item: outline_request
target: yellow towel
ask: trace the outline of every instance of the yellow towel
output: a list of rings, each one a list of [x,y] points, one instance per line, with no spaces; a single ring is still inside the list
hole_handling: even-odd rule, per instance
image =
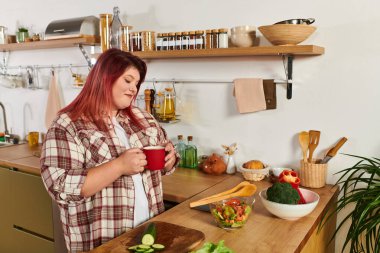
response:
[[[45,116],[45,124],[46,128],[49,128],[51,124],[56,117],[59,110],[62,108],[61,103],[61,97],[59,87],[56,80],[54,73],[52,73],[51,77],[49,90],[47,104]]]
[[[233,94],[236,98],[237,106],[239,113],[246,113],[259,111],[266,110],[266,104],[264,91],[263,84],[263,79],[257,78],[244,78],[240,79],[234,79],[234,87]]]

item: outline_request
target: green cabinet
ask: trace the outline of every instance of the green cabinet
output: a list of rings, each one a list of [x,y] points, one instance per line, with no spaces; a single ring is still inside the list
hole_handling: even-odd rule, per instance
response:
[[[33,175],[15,170],[0,167],[0,199],[2,200],[0,211],[0,252],[15,253],[33,252],[40,253],[50,253],[54,252],[54,243],[52,209],[52,201],[45,189],[42,180],[40,176]]]

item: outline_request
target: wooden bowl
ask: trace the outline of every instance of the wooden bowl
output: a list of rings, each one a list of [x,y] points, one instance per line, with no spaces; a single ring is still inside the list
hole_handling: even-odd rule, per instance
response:
[[[266,39],[274,45],[296,45],[302,42],[308,38],[316,29],[316,27],[308,25],[304,25],[282,24],[278,24],[276,25],[271,25],[258,27],[259,30],[263,35]]]

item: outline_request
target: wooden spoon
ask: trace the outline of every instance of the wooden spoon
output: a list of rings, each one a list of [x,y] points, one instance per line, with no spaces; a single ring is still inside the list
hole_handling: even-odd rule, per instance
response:
[[[244,187],[244,186],[248,185],[252,184],[251,183],[247,181],[244,181],[240,183],[234,187],[226,191],[206,197],[201,200],[203,200],[207,199],[221,196],[229,194],[237,191]]]
[[[309,145],[309,133],[305,131],[303,131],[299,133],[299,141],[303,154],[303,161],[306,162],[307,162],[307,152]]]
[[[310,130],[309,133],[309,158],[308,160],[311,164],[312,160],[313,154],[315,150],[319,143],[320,135],[320,131],[312,130]]]
[[[239,190],[235,192],[228,194],[220,196],[210,198],[206,198],[196,201],[190,203],[190,207],[194,207],[204,205],[215,202],[234,197],[238,197],[238,196],[242,197],[246,197],[251,196],[256,192],[257,187],[253,184],[249,184],[244,186]]]

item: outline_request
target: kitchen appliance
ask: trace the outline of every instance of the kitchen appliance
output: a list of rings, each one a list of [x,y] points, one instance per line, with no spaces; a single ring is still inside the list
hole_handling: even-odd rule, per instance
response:
[[[99,18],[92,16],[88,16],[84,17],[81,17],[61,20],[57,20],[50,22],[45,31],[45,40],[61,39],[68,38],[73,38],[91,36],[99,36]]]
[[[315,19],[313,18],[309,18],[307,19],[291,19],[282,21],[275,23],[275,25],[278,24],[304,24],[309,25],[315,22]]]

